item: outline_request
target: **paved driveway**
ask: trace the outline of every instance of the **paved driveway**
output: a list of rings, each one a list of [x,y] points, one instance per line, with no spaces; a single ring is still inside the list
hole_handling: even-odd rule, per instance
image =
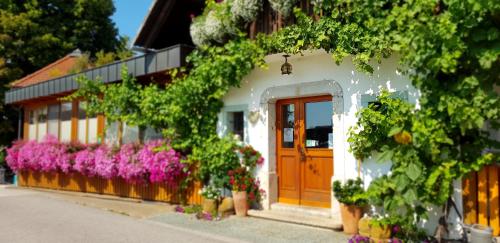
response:
[[[11,189],[0,186],[0,242],[55,242],[73,243],[82,242],[183,242],[238,242],[236,239],[195,231],[189,229],[138,218],[122,215],[91,207],[87,207],[49,196],[47,193],[28,190]]]

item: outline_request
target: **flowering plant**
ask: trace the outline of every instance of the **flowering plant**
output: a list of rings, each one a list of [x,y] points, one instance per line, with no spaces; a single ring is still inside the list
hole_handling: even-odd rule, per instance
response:
[[[121,147],[120,150],[116,156],[118,163],[118,175],[127,181],[127,182],[136,183],[144,182],[146,178],[148,171],[144,165],[143,161],[139,160],[137,152],[140,150],[140,145],[135,143],[126,144]]]
[[[94,152],[95,166],[95,170],[96,174],[104,178],[109,179],[113,178],[114,177],[118,174],[118,165],[115,154],[113,152],[106,144],[99,146]]]
[[[348,243],[370,243],[370,238],[368,237],[363,236],[359,235],[354,235],[353,237],[349,239]]]
[[[245,167],[241,167],[234,170],[230,170],[228,173],[229,179],[229,184],[230,184],[233,191],[246,191],[250,184],[253,179],[248,172]]]
[[[260,166],[264,163],[264,159],[260,153],[251,146],[249,145],[245,145],[247,146],[242,146],[239,150],[242,156],[242,161],[243,165],[253,170],[256,166]]]
[[[186,165],[182,163],[180,154],[160,140],[156,140],[147,143],[138,153],[137,156],[142,163],[149,175],[150,182],[165,182],[172,186],[177,186],[178,179],[184,177],[188,174],[185,171]]]
[[[234,23],[235,22],[237,22],[242,21],[247,23],[250,22],[254,21],[257,17],[262,8],[262,0],[234,0],[231,7],[231,11]]]
[[[86,146],[86,148],[80,151],[75,154],[74,163],[73,169],[83,175],[91,177],[96,175],[97,174],[95,168],[95,155],[94,150],[97,148],[94,146]]]
[[[221,192],[220,189],[212,185],[206,185],[201,189],[200,193],[205,199],[218,200],[220,197]]]
[[[269,2],[272,8],[276,11],[283,15],[284,17],[288,17],[291,13],[294,7],[297,0],[269,0]]]
[[[178,181],[189,174],[185,165],[181,161],[180,154],[167,145],[163,140],[154,141],[150,142],[143,146],[138,144],[128,144],[124,145],[120,148],[112,148],[105,144],[101,145],[94,144],[90,145],[84,145],[77,143],[60,143],[56,138],[49,136],[41,142],[33,141],[16,141],[7,151],[6,161],[9,167],[15,171],[28,170],[48,172],[57,171],[64,173],[68,173],[75,171],[89,177],[98,176],[108,179],[120,177],[130,182],[140,182],[149,180],[151,182],[165,182],[172,186],[176,186]]]

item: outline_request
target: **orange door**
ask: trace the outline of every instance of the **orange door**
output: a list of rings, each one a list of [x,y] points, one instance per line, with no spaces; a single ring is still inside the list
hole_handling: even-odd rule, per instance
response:
[[[278,168],[279,202],[303,205],[323,207],[330,207],[331,200],[330,197],[330,179],[333,174],[333,153],[332,148],[333,140],[332,121],[333,109],[331,96],[314,97],[282,100],[277,102],[277,154]]]

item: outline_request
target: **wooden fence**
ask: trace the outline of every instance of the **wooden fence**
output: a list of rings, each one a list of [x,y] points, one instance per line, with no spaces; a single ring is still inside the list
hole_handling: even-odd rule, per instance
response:
[[[176,188],[170,187],[164,184],[156,183],[131,184],[126,182],[121,178],[111,179],[110,180],[97,177],[88,178],[78,173],[65,174],[57,173],[50,173],[26,171],[21,171],[18,176],[18,182],[19,186],[71,191],[111,195],[115,196],[173,203],[185,202],[189,204],[201,204],[201,196],[197,193],[201,185],[196,182],[191,184],[189,188],[182,193]]]
[[[473,224],[480,223],[478,224],[488,225],[494,229],[494,235],[500,235],[500,200],[499,196],[500,192],[500,165],[492,165],[484,168],[480,171],[476,173],[473,173],[463,180],[463,189],[464,221],[468,224]]]

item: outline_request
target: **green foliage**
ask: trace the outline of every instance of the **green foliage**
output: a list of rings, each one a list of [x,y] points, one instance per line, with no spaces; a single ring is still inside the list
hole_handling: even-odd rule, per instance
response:
[[[392,160],[391,173],[375,180],[370,186],[368,192],[371,202],[381,206],[388,213],[414,225],[425,216],[429,205],[442,205],[451,194],[453,181],[498,159],[498,154],[486,149],[499,149],[499,144],[489,138],[486,128],[496,129],[500,128],[500,101],[494,87],[500,85],[500,51],[500,2],[492,0],[471,1],[451,0],[395,1],[385,0],[363,1],[325,0],[317,2],[314,9],[323,16],[316,20],[295,9],[296,23],[267,36],[261,34],[255,42],[240,34],[234,37],[223,45],[206,45],[189,55],[189,61],[192,67],[189,73],[176,71],[172,73],[173,82],[165,88],[154,85],[143,87],[131,111],[137,111],[140,119],[154,127],[163,129],[164,135],[171,139],[175,148],[193,153],[207,161],[216,160],[219,164],[227,155],[228,147],[222,145],[213,149],[223,149],[217,152],[206,149],[214,140],[217,115],[223,105],[222,99],[231,87],[238,87],[243,77],[256,67],[263,66],[263,57],[269,53],[283,53],[297,54],[309,49],[323,49],[332,54],[332,58],[339,64],[347,58],[351,58],[357,69],[369,73],[373,72],[373,61],[381,62],[384,58],[396,52],[401,61],[401,70],[410,77],[414,86],[420,90],[419,110],[400,100],[391,99],[386,91],[381,93],[378,104],[371,105],[359,113],[359,122],[350,132],[351,150],[357,158],[369,158],[374,152],[380,160]]]
[[[236,152],[238,150],[238,146],[235,140],[228,136],[221,138],[214,136],[201,146],[193,148],[192,154],[189,159],[195,161],[199,162],[198,174],[201,180],[207,184],[210,180],[217,188],[230,188],[229,181],[228,171],[233,170],[240,167],[240,160]]]
[[[62,1],[49,0],[39,1],[32,0],[25,1],[2,0],[0,4],[0,144],[9,144],[16,136],[14,129],[17,125],[18,111],[8,106],[4,106],[4,92],[8,89],[7,85],[11,82],[33,72],[62,57],[77,48],[92,53],[102,50],[108,52],[118,50],[120,43],[118,37],[118,32],[110,18],[115,10],[112,0],[104,0],[100,1],[90,0]]]
[[[391,94],[387,91],[382,91],[376,102],[369,104],[368,109],[364,109],[357,113],[359,119],[356,125],[350,128],[348,141],[350,144],[350,152],[353,152],[356,158],[361,159],[367,158],[374,152],[379,152],[379,160],[385,160],[392,155],[385,149],[381,145],[385,144],[395,146],[398,142],[393,137],[398,134],[411,129],[411,122],[409,118],[414,116],[414,107],[400,99],[392,99]]]
[[[5,148],[1,146],[0,147],[0,168],[3,167],[6,163],[5,159],[6,153]]]
[[[363,181],[359,178],[355,179],[357,180],[349,179],[343,184],[339,181],[333,181],[333,190],[335,198],[341,203],[348,205],[354,205],[362,207],[367,205],[367,201],[364,188],[363,187]]]
[[[143,86],[137,82],[136,78],[128,73],[128,68],[123,64],[121,72],[122,82],[106,85],[99,79],[95,80],[91,80],[82,75],[77,78],[77,80],[81,88],[69,96],[64,98],[66,100],[71,100],[80,98],[86,100],[86,110],[90,115],[105,114],[106,118],[109,122],[124,122],[133,126],[136,125],[140,127],[144,127],[148,124],[147,120],[143,119],[143,114],[139,105],[142,97],[141,97]]]

